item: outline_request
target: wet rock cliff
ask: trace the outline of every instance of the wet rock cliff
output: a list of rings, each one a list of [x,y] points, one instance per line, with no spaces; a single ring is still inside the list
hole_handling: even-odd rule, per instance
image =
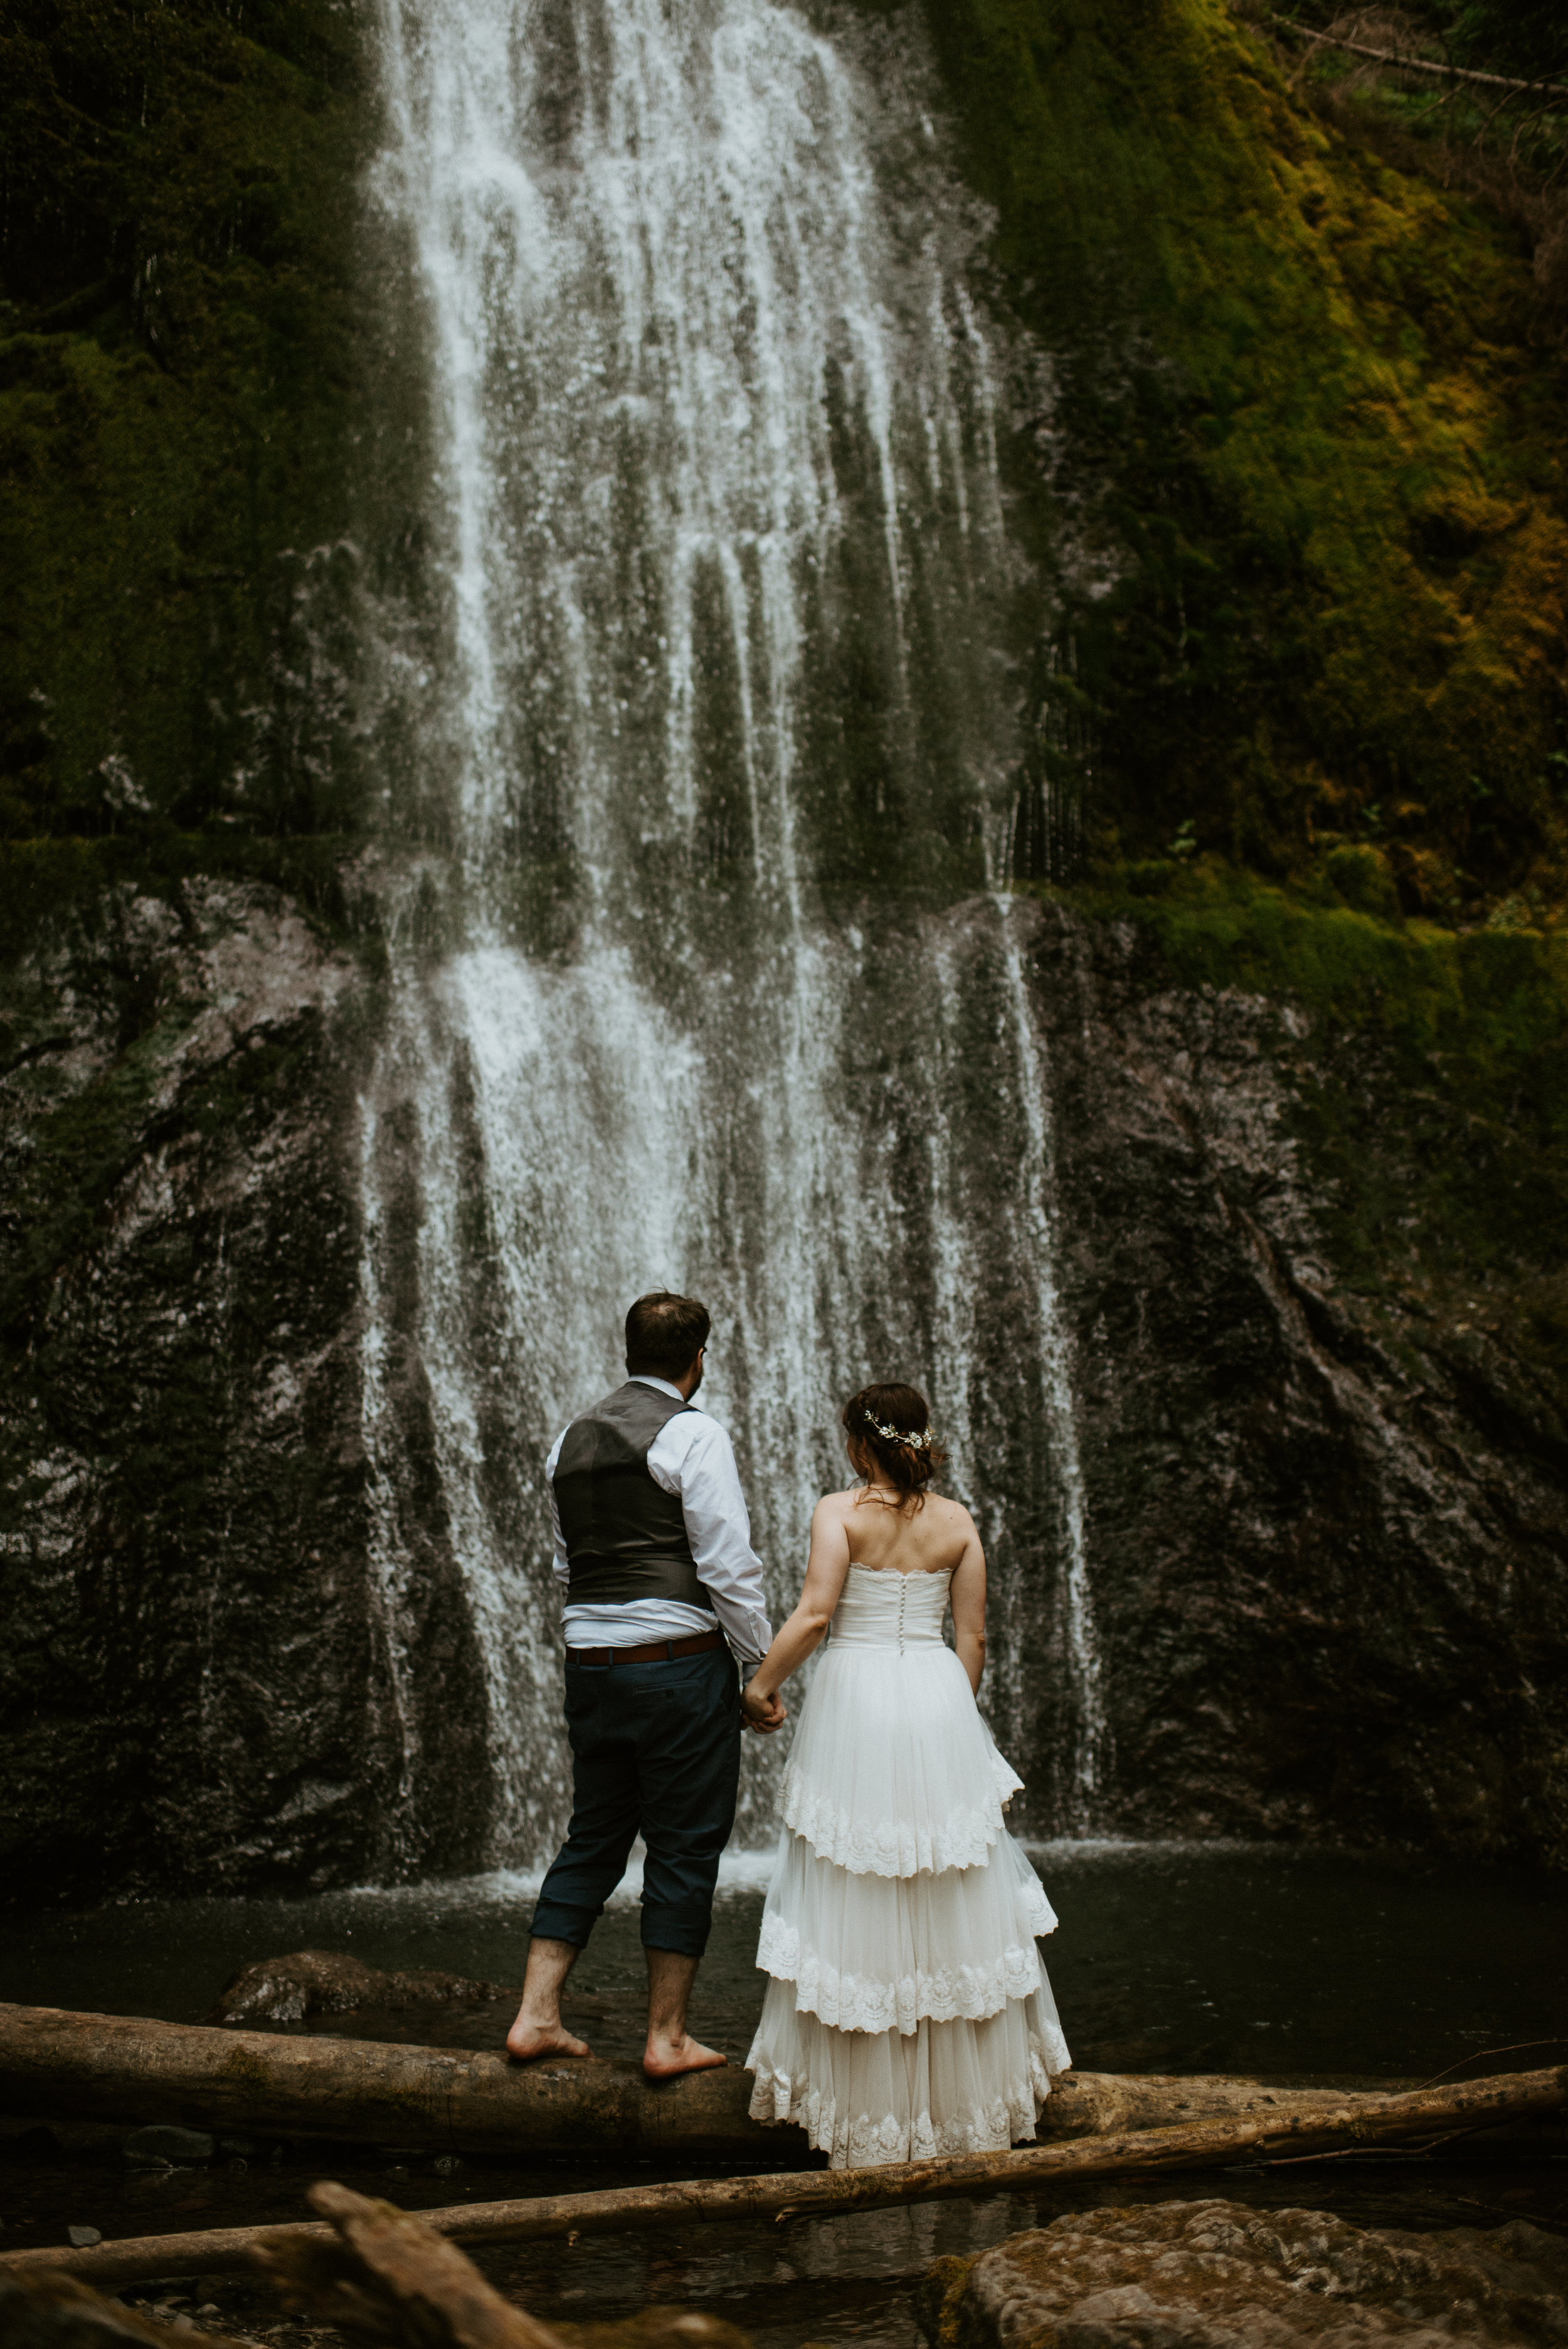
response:
[[[462,1859],[461,1812],[483,1801],[484,1764],[464,1723],[465,1625],[430,1571],[428,1681],[410,1699],[392,1685],[368,1561],[357,1343],[360,1245],[354,1083],[375,999],[365,964],[275,888],[200,878],[164,895],[127,888],[99,901],[91,928],[68,926],[8,976],[2,1110],[6,1354],[4,1390],[4,1837],[12,1897],[181,1879],[193,1889],[343,1880],[388,1864],[387,1834],[424,1710],[451,1704],[452,1717],[416,1766],[424,1826]]]
[[[1125,1835],[1280,1835],[1556,1860],[1563,1853],[1568,1504],[1560,1275],[1549,1253],[1521,1070],[1511,1128],[1491,1128],[1472,1099],[1465,1134],[1399,1030],[1346,1017],[1346,1003],[1196,978],[1143,907],[1109,912],[1050,895],[1030,916],[1026,960],[1053,1099],[1051,1201],[1072,1362],[1108,1733],[1096,1823]],[[418,1551],[417,1669],[397,1671],[377,1574],[362,1417],[359,1107],[381,985],[373,951],[330,937],[275,889],[201,883],[170,899],[125,894],[97,935],[36,958],[13,983],[5,1157],[13,1349],[5,1393],[6,1784],[11,1883],[26,1894],[177,1881],[216,1889],[477,1865],[490,1810],[485,1692],[429,1453],[418,1361],[395,1363],[407,1466],[397,1499]],[[1025,1629],[1032,1827],[1057,1827],[1058,1679],[1046,1590]],[[1509,1251],[1466,1252],[1462,1190],[1432,1181],[1468,1151],[1474,1188],[1511,1182],[1524,1197]],[[1315,918],[1379,949],[1398,935],[1343,909]],[[985,925],[946,916],[955,952]],[[1470,968],[1470,1009],[1494,974]]]
[[[1224,984],[1182,985],[1151,930],[1135,917],[1093,920],[1061,904],[1042,908],[1035,945],[1036,997],[1050,1046],[1058,1151],[1055,1198],[1077,1359],[1076,1385],[1113,1755],[1104,1817],[1120,1832],[1403,1837],[1459,1851],[1561,1858],[1568,1819],[1568,1392],[1556,1206],[1532,1144],[1530,1086],[1557,1088],[1563,1047],[1514,1072],[1515,1095],[1494,1123],[1455,1085],[1450,1056],[1327,1004]],[[1464,1220],[1493,1191],[1511,1193],[1518,1213],[1494,1216],[1484,1254]],[[1476,953],[1467,972],[1471,1017],[1496,975]]]

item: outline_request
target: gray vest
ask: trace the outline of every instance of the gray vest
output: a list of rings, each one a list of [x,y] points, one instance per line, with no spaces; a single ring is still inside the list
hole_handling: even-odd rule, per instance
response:
[[[648,1451],[665,1423],[690,1406],[640,1381],[630,1381],[571,1423],[562,1439],[552,1481],[570,1567],[569,1602],[603,1603],[655,1598],[679,1600],[712,1612],[712,1602],[699,1579],[686,1530],[681,1502],[656,1485],[646,1464]]]

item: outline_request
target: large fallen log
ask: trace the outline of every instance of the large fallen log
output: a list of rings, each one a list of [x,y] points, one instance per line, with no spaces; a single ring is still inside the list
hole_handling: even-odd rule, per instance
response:
[[[634,2062],[552,2058],[521,2066],[499,2054],[321,2036],[303,2037],[0,2003],[0,2112],[66,2119],[171,2122],[212,2130],[497,2155],[572,2154],[678,2158],[721,2153],[775,2162],[803,2140],[749,2118],[750,2076],[736,2065],[652,2085]],[[1042,2120],[1050,2137],[1122,2132],[1215,2115],[1343,2106],[1339,2092],[1290,2090],[1231,2079],[1141,2078],[1074,2073],[1056,2085]]]
[[[459,2242],[515,2241],[759,2217],[830,2217],[877,2205],[1039,2189],[1065,2179],[1223,2167],[1245,2156],[1304,2155],[1348,2147],[1452,2137],[1559,2110],[1568,2102],[1568,2065],[1389,2096],[1363,2096],[1294,2112],[1287,2105],[1272,2111],[987,2154],[840,2172],[789,2172],[444,2208],[419,2213],[424,2224]],[[0,2274],[54,2269],[107,2287],[145,2277],[218,2273],[252,2262],[270,2266],[304,2242],[330,2240],[330,2227],[274,2225],[107,2242],[81,2250],[50,2248],[0,2253]]]
[[[566,2058],[518,2065],[500,2054],[315,2036],[305,2037],[0,2004],[0,2110],[51,2117],[173,2122],[222,2132],[355,2140],[403,2147],[522,2156],[565,2151],[664,2158],[766,2148],[771,2141],[746,2113],[749,2078],[733,2068],[653,2085],[634,2064]]]

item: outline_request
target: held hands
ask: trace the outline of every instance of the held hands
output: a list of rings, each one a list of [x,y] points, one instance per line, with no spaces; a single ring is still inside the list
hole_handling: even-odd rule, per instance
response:
[[[768,1693],[759,1691],[754,1679],[742,1692],[741,1702],[748,1726],[759,1734],[769,1734],[780,1728],[787,1716],[782,1698],[777,1691]]]

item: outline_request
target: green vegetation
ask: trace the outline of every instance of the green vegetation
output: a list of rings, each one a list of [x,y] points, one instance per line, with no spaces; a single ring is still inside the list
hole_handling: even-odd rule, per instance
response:
[[[299,0],[237,11],[200,0],[106,12],[85,0],[17,0],[0,42],[5,194],[0,250],[0,513],[8,573],[0,639],[0,838],[123,843],[154,871],[191,859],[180,838],[216,825],[273,835],[341,829],[352,817],[350,771],[324,709],[350,661],[346,619],[351,558],[330,552],[347,526],[353,476],[346,400],[354,372],[355,175],[363,131],[358,35],[351,16]],[[22,865],[27,879],[91,885],[98,863],[77,849]]]
[[[1088,845],[1102,861],[1150,853],[1190,819],[1193,845],[1282,878],[1339,840],[1382,843],[1406,908],[1455,920],[1531,885],[1555,905],[1568,888],[1568,452],[1563,342],[1541,312],[1524,230],[1476,199],[1394,166],[1291,95],[1266,41],[1215,0],[965,0],[930,11],[934,39],[962,108],[970,171],[1000,212],[995,254],[1013,301],[1057,360],[1057,476],[1039,523],[1047,560],[1063,512],[1113,584],[1096,593],[1081,557],[1064,565],[1057,641],[1042,651],[1038,698],[1060,717],[1041,730],[1056,791],[1072,792],[1092,761]]]
[[[1038,654],[1039,761],[1020,833],[1024,871],[1061,879],[1041,812],[1083,805],[1086,864],[1072,895],[1083,909],[1132,920],[1151,950],[1155,983],[1247,988],[1281,1002],[1277,1038],[1337,1275],[1401,1327],[1433,1315],[1452,1336],[1490,1327],[1539,1371],[1568,1373],[1568,351],[1535,262],[1552,216],[1443,182],[1408,135],[1416,101],[1338,103],[1337,66],[1319,64],[1291,80],[1265,30],[1215,0],[959,0],[928,14],[960,109],[969,172],[996,208],[1000,290],[1054,355],[1057,382],[1047,493],[1029,435],[1015,449],[1015,486],[1044,562],[1058,562],[1059,629]],[[1504,73],[1556,65],[1562,14],[1436,0],[1428,31],[1460,61]],[[1295,1034],[1286,1003],[1310,1014],[1310,1038]]]

